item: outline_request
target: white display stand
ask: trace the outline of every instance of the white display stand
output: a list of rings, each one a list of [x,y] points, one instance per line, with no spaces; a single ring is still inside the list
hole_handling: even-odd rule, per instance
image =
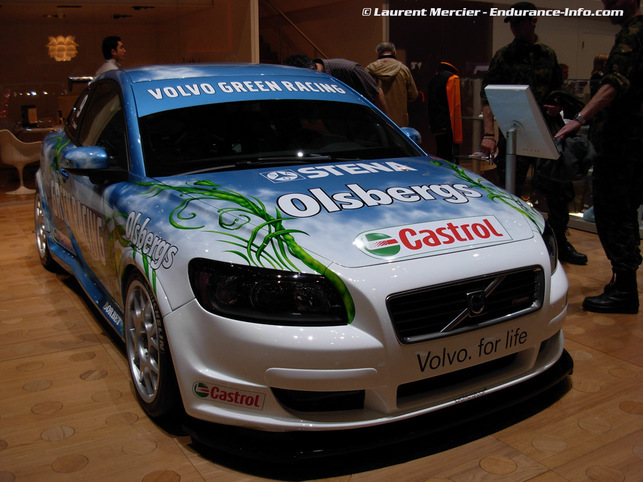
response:
[[[489,104],[500,129],[504,132],[507,140],[505,188],[512,193],[516,192],[515,185],[516,155],[553,159],[557,159],[560,155],[540,109],[528,85],[489,85],[484,88]]]

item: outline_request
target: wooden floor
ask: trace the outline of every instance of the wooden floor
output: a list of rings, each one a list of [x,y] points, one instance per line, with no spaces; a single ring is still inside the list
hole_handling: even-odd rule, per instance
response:
[[[14,178],[0,181],[0,481],[169,481],[295,479],[414,481],[530,480],[537,481],[643,481],[643,315],[599,315],[581,311],[582,297],[599,292],[610,276],[608,266],[595,234],[572,230],[570,241],[590,258],[588,266],[565,266],[570,281],[569,312],[565,327],[566,347],[576,363],[571,388],[558,400],[509,420],[492,416],[486,426],[465,427],[422,447],[403,446],[390,457],[370,457],[294,472],[285,467],[229,459],[196,447],[179,427],[160,427],[144,415],[134,398],[122,350],[87,305],[72,279],[47,272],[40,265],[33,240],[32,201],[30,196],[7,197],[6,192],[18,186]]]

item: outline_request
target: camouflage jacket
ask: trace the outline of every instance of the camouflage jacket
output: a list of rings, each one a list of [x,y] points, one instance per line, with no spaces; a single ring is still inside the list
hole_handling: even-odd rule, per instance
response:
[[[596,116],[592,123],[592,139],[597,142],[597,135],[603,140],[610,138],[623,139],[623,136],[632,137],[639,137],[643,135],[643,16],[636,16],[623,26],[616,36],[615,43],[610,53],[602,84],[608,84],[614,87],[617,92],[616,98],[601,112]]]
[[[489,105],[484,90],[487,85],[494,84],[507,84],[530,85],[537,103],[542,106],[546,97],[550,92],[560,89],[562,85],[562,71],[558,63],[557,57],[553,49],[541,43],[537,39],[536,43],[531,44],[515,39],[513,42],[498,50],[491,61],[488,71],[483,78],[481,96],[483,105]]]

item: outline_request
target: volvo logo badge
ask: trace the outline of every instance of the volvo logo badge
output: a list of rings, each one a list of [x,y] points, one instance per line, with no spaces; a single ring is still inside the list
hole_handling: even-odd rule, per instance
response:
[[[486,308],[486,299],[485,290],[467,293],[467,300],[468,310],[471,316],[476,316],[480,315],[485,312]]]

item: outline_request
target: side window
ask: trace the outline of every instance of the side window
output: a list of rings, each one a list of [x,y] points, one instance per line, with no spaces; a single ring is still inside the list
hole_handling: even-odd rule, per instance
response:
[[[67,134],[69,138],[75,141],[77,138],[82,118],[89,95],[89,88],[86,88],[82,94],[80,95],[69,114],[67,120]]]
[[[105,149],[113,166],[125,169],[128,167],[126,126],[122,104],[117,85],[111,82],[107,81],[95,85],[85,113],[78,138],[80,145],[87,146],[99,146]]]

